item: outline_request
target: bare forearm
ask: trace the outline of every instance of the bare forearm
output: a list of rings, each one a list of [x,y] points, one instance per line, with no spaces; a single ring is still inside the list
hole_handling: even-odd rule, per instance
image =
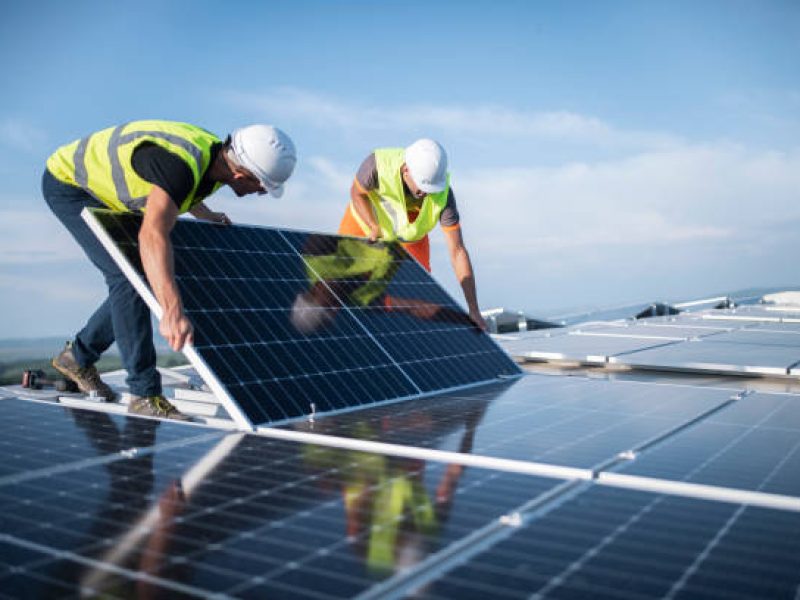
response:
[[[473,268],[471,262],[467,249],[463,248],[456,252],[452,259],[453,267],[457,278],[462,288],[466,302],[470,312],[479,312],[476,287]]]
[[[174,277],[174,263],[172,246],[168,236],[157,230],[155,231],[141,231],[139,238],[141,259],[149,283],[164,313],[175,312],[182,312],[182,305],[179,292]]]
[[[180,296],[174,276],[173,248],[170,239],[170,233],[177,220],[178,212],[169,195],[160,187],[154,185],[147,201],[146,210],[139,235],[140,253],[144,270],[151,287],[162,310],[159,330],[174,350],[181,350],[186,342],[192,343],[193,327],[184,313]]]

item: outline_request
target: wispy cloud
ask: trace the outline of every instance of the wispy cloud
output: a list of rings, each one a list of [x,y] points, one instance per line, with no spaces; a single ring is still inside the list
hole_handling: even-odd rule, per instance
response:
[[[23,151],[27,153],[37,152],[44,146],[47,141],[47,135],[44,130],[25,119],[10,117],[0,118],[0,143],[17,150]]]
[[[22,297],[28,296],[28,301],[32,303],[46,300],[62,302],[67,301],[85,303],[89,310],[98,300],[98,285],[91,286],[75,285],[74,278],[68,275],[40,277],[35,274],[30,274],[23,276],[0,274],[0,291]]]
[[[410,129],[420,129],[469,136],[487,134],[493,138],[541,138],[608,146],[643,147],[668,147],[679,143],[680,138],[665,133],[621,130],[595,117],[562,110],[543,111],[539,110],[524,111],[496,105],[482,105],[472,106],[415,104],[409,105],[369,105],[346,101],[307,90],[283,87],[259,93],[228,92],[225,97],[239,107],[281,119],[302,119],[304,124],[327,130],[335,129],[349,131],[406,131]]]
[[[8,265],[46,263],[61,263],[80,259],[84,256],[80,248],[61,224],[45,209],[36,211],[4,210],[0,211],[0,264]]]
[[[646,153],[621,160],[592,163],[578,163],[549,168],[521,168],[463,173],[454,180],[466,228],[478,227],[479,232],[473,238],[481,251],[510,260],[520,255],[582,259],[587,251],[602,252],[602,248],[617,247],[652,249],[702,244],[729,245],[732,252],[746,252],[741,243],[754,227],[800,217],[797,191],[800,187],[800,153],[753,152],[735,145],[709,145]]]

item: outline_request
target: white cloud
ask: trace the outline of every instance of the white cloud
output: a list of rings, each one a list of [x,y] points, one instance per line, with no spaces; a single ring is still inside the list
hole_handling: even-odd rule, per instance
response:
[[[12,148],[29,153],[37,152],[47,141],[47,136],[45,131],[25,119],[7,117],[0,120],[0,139],[2,143]]]
[[[84,258],[83,252],[67,231],[53,215],[44,209],[39,211],[0,210],[0,265],[64,262]]]
[[[91,309],[98,300],[98,293],[99,285],[75,285],[74,278],[69,274],[42,277],[35,273],[30,273],[23,276],[0,274],[0,290],[5,293],[26,297],[29,304],[41,303],[47,301],[53,301],[58,303],[79,301],[86,304],[86,309]]]
[[[466,222],[479,224],[481,244],[494,252],[526,250],[532,252],[561,252],[570,248],[578,251],[603,245],[650,246],[691,241],[728,239],[735,245],[735,236],[744,234],[752,224],[800,217],[797,191],[800,187],[800,153],[753,153],[736,146],[700,146],[643,154],[622,160],[544,168],[535,167],[473,172],[459,175],[454,184]]]
[[[287,184],[284,196],[278,200],[268,195],[237,198],[228,191],[223,191],[208,200],[207,204],[227,213],[235,222],[320,231],[335,232],[349,200],[349,191],[353,173],[333,160],[319,156],[313,156],[299,163],[293,176]]]
[[[411,129],[431,130],[452,135],[474,136],[486,133],[493,138],[540,138],[598,145],[634,148],[643,147],[670,147],[680,142],[676,136],[655,132],[623,131],[597,118],[564,110],[544,111],[537,110],[521,111],[495,105],[463,106],[439,106],[426,104],[373,106],[347,102],[306,90],[294,88],[276,88],[260,94],[229,92],[226,98],[240,107],[256,111],[277,119],[300,119],[304,124],[327,130],[336,129],[349,132],[404,131]]]

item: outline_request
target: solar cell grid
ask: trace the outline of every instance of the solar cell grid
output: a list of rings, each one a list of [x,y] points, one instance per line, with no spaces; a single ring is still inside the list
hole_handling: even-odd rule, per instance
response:
[[[624,467],[624,473],[789,495],[800,496],[800,398],[794,395],[757,393],[744,397],[652,449]]]
[[[357,594],[394,573],[401,556],[422,558],[454,542],[557,484],[553,481],[507,473],[276,441],[245,434],[231,434],[219,440],[190,443],[145,457],[120,457],[111,463],[88,465],[71,473],[42,477],[20,484],[0,486],[0,521],[8,552],[20,556],[13,570],[0,571],[0,587],[5,593],[41,596],[80,589],[127,595],[141,589],[143,572],[161,592],[205,594],[217,592],[245,597],[262,594],[312,598],[321,593],[339,597]],[[202,477],[192,473],[211,460]],[[184,495],[177,493],[182,480]]]
[[[618,490],[592,488],[527,525],[509,537],[416,592],[415,598],[518,598],[543,597],[566,598],[695,598],[699,597],[752,598],[794,598],[800,577],[800,514]]]
[[[13,399],[0,400],[0,418],[4,432],[0,438],[0,485],[8,479],[13,480],[20,476],[29,476],[39,470],[65,466],[78,461],[109,455],[136,447],[141,448],[206,435],[208,431],[176,423],[164,423],[162,427],[154,428],[143,425],[141,421],[105,413],[86,411],[63,411],[46,404]],[[92,432],[91,438],[85,435],[86,430]],[[46,433],[46,444],[41,438]]]
[[[508,385],[498,385],[466,394],[452,394],[403,404],[366,408],[357,412],[339,415],[322,416],[311,423],[298,423],[285,426],[297,430],[421,447],[469,453],[486,457],[533,461],[582,468],[591,468],[613,459],[620,453],[634,449],[729,401],[734,392],[729,390],[570,378],[566,380],[548,376],[528,375]]]
[[[331,411],[493,380],[502,375],[517,376],[520,369],[484,334],[478,331],[458,306],[398,244],[371,244],[353,239],[248,226],[225,227],[179,219],[172,232],[176,279],[187,315],[195,326],[194,347],[188,357],[201,362],[196,366],[241,426],[248,426],[296,418],[316,412]],[[155,311],[159,307],[146,286],[135,246],[140,218],[96,210],[84,216],[111,251],[117,242],[135,272],[129,275]]]

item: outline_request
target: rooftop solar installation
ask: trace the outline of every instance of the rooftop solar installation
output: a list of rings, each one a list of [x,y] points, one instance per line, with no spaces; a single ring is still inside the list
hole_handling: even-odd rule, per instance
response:
[[[176,278],[186,313],[195,327],[194,344],[183,351],[242,429],[330,411],[352,409],[364,404],[409,398],[437,391],[466,387],[520,375],[519,369],[488,335],[475,328],[464,312],[398,244],[371,244],[358,239],[249,226],[222,226],[180,219],[172,231]],[[140,216],[87,208],[83,216],[156,315],[161,311],[143,276],[137,241]]]
[[[424,559],[455,544],[531,500],[555,489],[561,481],[510,473],[287,442],[242,433],[220,434],[214,439],[188,439],[181,446],[155,447],[151,453],[116,454],[115,460],[100,464],[77,460],[68,469],[19,482],[0,481],[0,593],[14,597],[46,597],[70,595],[129,597],[160,593],[205,596],[215,593],[231,597],[352,597],[392,575],[397,568],[410,568]],[[47,407],[53,414],[49,424],[64,437],[108,437],[103,427],[83,429],[74,416],[79,410]],[[172,424],[129,416],[126,420],[158,436],[159,430]],[[19,453],[39,455],[39,442],[19,445]],[[22,401],[12,405],[22,416],[30,405]],[[197,432],[199,428],[177,424],[188,431]]]
[[[672,346],[648,349],[629,353],[623,356],[611,357],[608,362],[642,368],[660,368],[687,371],[708,371],[726,373],[783,376],[790,376],[790,368],[800,361],[800,342],[796,347],[732,342],[719,342],[710,339],[687,342]]]
[[[658,448],[625,465],[621,472],[638,475],[796,496],[800,494],[800,396],[789,394],[771,394],[759,392],[747,395],[708,416],[695,426],[671,437]]]
[[[447,573],[426,583],[415,597],[434,599],[512,598],[743,598],[796,598],[800,569],[800,514],[614,489],[594,487],[548,510],[521,517],[522,526],[498,543],[479,552]],[[396,590],[405,582],[393,582]]]
[[[681,338],[648,337],[625,336],[616,334],[608,335],[585,334],[579,331],[569,331],[562,335],[554,335],[550,337],[532,336],[525,334],[514,334],[498,341],[512,356],[525,359],[576,361],[589,364],[603,364],[609,361],[610,357],[629,352],[677,343]]]
[[[476,331],[450,297],[399,247],[346,238],[257,227],[220,227],[180,220],[173,234],[178,282],[198,337],[186,355],[243,431],[102,412],[35,399],[0,398],[5,434],[0,441],[0,597],[406,598],[668,598],[729,597],[796,599],[800,585],[800,395],[749,390],[754,380],[682,376],[680,385],[647,371],[636,372],[637,381],[618,379],[620,372],[520,375],[519,370],[488,336]],[[708,311],[630,322],[590,323],[550,334],[522,333],[517,338],[534,343],[576,340],[606,344],[604,360],[675,348],[701,348],[747,369],[767,356],[793,352],[798,330],[791,311],[759,306],[751,310]],[[84,216],[154,311],[158,308],[143,279],[136,243],[138,219],[101,212]],[[612,343],[659,345],[621,350]]]
[[[646,320],[640,321],[613,323],[600,323],[578,326],[576,330],[585,335],[614,335],[623,337],[654,338],[658,339],[662,338],[670,340],[681,340],[705,337],[730,331],[730,328],[716,327],[709,325],[683,325],[676,323],[650,323]]]
[[[14,399],[4,399],[0,404],[0,419],[3,424],[3,434],[0,438],[0,482],[25,477],[30,477],[42,471],[49,472],[56,470],[62,465],[103,457],[113,459],[115,454],[134,448],[148,448],[156,446],[179,444],[188,439],[204,439],[209,435],[209,431],[196,427],[182,427],[174,423],[165,423],[163,427],[155,429],[140,421],[127,419],[106,413],[90,411],[70,411],[64,413],[50,405]],[[64,427],[64,414],[68,414],[71,424]],[[42,432],[46,432],[48,443],[42,443]]]
[[[797,314],[782,307],[746,306],[741,308],[708,310],[630,322],[623,321],[587,324],[565,328],[561,334],[545,338],[538,332],[496,337],[501,345],[514,357],[530,360],[551,361],[575,361],[592,365],[611,364],[640,369],[658,369],[678,371],[723,373],[736,375],[797,376],[800,363],[800,323],[792,322],[790,315]]]
[[[729,403],[736,394],[734,390],[631,382],[614,382],[581,378],[564,379],[550,376],[529,375],[513,383],[463,394],[452,393],[414,402],[367,408],[354,413],[323,416],[312,423],[302,422],[285,426],[293,430],[463,453],[494,458],[538,462],[591,470],[615,460],[619,455],[634,452],[684,425]]]
[[[694,595],[704,592],[792,598],[800,582],[797,545],[800,534],[800,396],[687,385],[671,385],[530,374],[518,380],[293,422],[251,433],[220,431],[191,424],[100,413],[14,399],[0,399],[0,413],[16,433],[9,439],[14,455],[0,478],[0,593],[11,597],[176,595],[234,597],[486,598],[596,596],[624,598]],[[57,445],[52,453],[32,429],[41,422]]]

